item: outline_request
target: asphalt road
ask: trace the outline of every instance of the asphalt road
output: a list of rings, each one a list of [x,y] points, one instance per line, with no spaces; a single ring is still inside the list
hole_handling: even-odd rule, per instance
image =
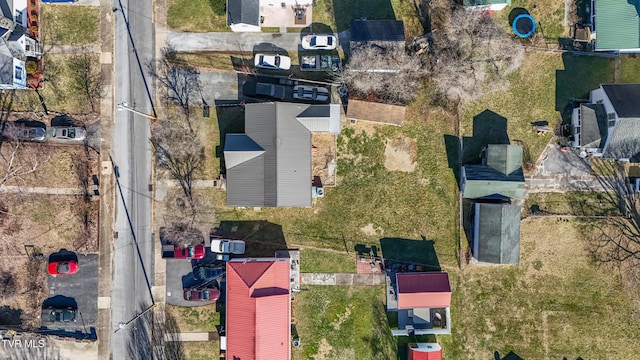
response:
[[[114,239],[111,305],[111,326],[115,333],[111,337],[111,355],[113,359],[151,359],[150,352],[151,347],[146,317],[135,318],[153,304],[150,288],[153,280],[153,249],[151,209],[151,156],[149,120],[145,117],[126,111],[115,111],[115,122],[113,129],[112,157],[118,182],[116,190],[116,211],[114,228],[118,238]],[[148,95],[148,90],[153,94],[153,89],[147,89],[138,62],[143,66],[153,58],[155,36],[152,21],[152,0],[122,0],[122,9],[115,14],[114,43],[114,103],[127,102],[128,106],[146,114],[152,114],[152,108]],[[127,18],[134,44],[129,37],[123,14]],[[125,323],[124,328],[120,328],[119,323]],[[120,7],[117,0],[115,6]],[[136,50],[140,61],[136,57]]]

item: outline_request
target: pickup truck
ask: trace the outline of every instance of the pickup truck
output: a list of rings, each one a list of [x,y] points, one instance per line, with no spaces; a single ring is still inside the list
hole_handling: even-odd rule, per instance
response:
[[[193,259],[198,260],[204,258],[205,254],[205,249],[203,244],[196,244],[182,247],[177,245],[162,245],[162,258],[171,258],[192,260]]]
[[[313,55],[311,56],[302,56],[301,58],[300,67],[302,71],[338,71],[341,67],[341,58],[337,55]]]

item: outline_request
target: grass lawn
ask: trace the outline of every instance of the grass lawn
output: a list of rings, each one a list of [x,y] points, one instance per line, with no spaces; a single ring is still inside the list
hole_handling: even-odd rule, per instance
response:
[[[588,98],[589,91],[603,82],[613,82],[613,60],[587,56],[581,57],[563,54],[529,51],[520,69],[508,77],[511,85],[509,89],[490,93],[463,108],[463,135],[473,138],[465,141],[465,163],[477,159],[480,149],[498,134],[505,131],[512,143],[521,143],[525,151],[525,161],[535,161],[551,137],[552,133],[542,136],[537,135],[532,129],[531,123],[537,121],[548,121],[552,128],[559,119],[559,113],[572,98]],[[506,119],[506,129],[495,130],[489,122],[495,123],[496,114]],[[486,110],[490,110],[492,116],[486,116]]]
[[[41,39],[45,45],[78,45],[98,43],[100,34],[99,29],[100,20],[99,13],[99,7],[87,6],[64,5],[54,4],[40,4],[42,27]]]
[[[348,255],[345,253],[328,252],[320,250],[308,249],[302,249],[300,253],[300,260],[301,272],[323,272],[346,273],[356,273],[355,259],[353,251]]]
[[[216,326],[220,324],[221,313],[216,310],[216,304],[211,304],[209,305],[194,307],[182,307],[170,305],[165,305],[165,310],[176,322],[177,326],[181,332],[206,331],[213,332],[217,331]]]
[[[620,83],[636,83],[640,82],[640,59],[637,58],[636,55],[630,55],[622,54],[619,59],[619,65],[618,72],[619,76],[617,80]]]
[[[171,30],[183,32],[226,32],[231,30],[226,25],[226,17],[224,13],[220,14],[213,10],[212,3],[217,2],[224,2],[224,0],[167,0],[167,25]]]
[[[564,2],[555,0],[513,0],[512,6],[504,9],[499,15],[503,20],[506,26],[511,26],[508,22],[509,14],[513,9],[521,7],[527,9],[537,23],[537,27],[536,32],[543,33],[546,41],[552,43],[557,41],[559,37],[569,37],[568,27],[565,28],[564,23],[565,9]]]
[[[613,271],[594,266],[586,252],[584,240],[577,229],[581,222],[550,219],[525,219],[521,225],[521,260],[519,266],[484,266],[467,267],[463,273],[450,272],[453,295],[451,312],[453,319],[452,335],[437,337],[447,359],[490,359],[496,350],[503,356],[512,350],[524,359],[574,359],[579,357],[599,359],[612,358],[640,358],[640,348],[628,344],[638,344],[640,333],[633,316],[629,294]]]
[[[552,214],[587,216],[616,216],[621,214],[615,204],[612,204],[610,200],[605,198],[602,193],[590,192],[570,192],[568,193],[534,193],[527,196],[524,207],[526,211],[531,211],[532,206],[538,206],[542,211]]]

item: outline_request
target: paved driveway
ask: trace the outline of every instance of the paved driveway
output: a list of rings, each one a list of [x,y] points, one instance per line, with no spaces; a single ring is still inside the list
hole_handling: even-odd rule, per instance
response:
[[[182,259],[167,259],[166,270],[166,304],[189,307],[200,306],[210,304],[206,302],[190,302],[183,299],[183,288],[195,287],[209,282],[206,280],[196,280],[193,276],[192,270],[194,266],[199,265],[213,264],[216,260],[214,255],[209,249],[208,243],[205,259],[197,261],[190,261]],[[224,279],[220,283],[220,288],[224,290]],[[223,298],[221,293],[221,300]]]
[[[245,52],[260,51],[272,51],[277,48],[283,49],[289,51],[298,51],[300,44],[300,33],[235,33],[231,32],[213,33],[200,33],[178,32],[167,31],[167,45],[179,52],[220,51],[241,51]]]
[[[93,254],[85,255],[77,254],[77,258],[79,269],[77,273],[72,275],[61,275],[56,277],[48,276],[49,298],[45,300],[43,304],[42,327],[53,332],[66,336],[83,337],[96,337],[98,280],[98,254]],[[74,323],[51,323],[47,321],[49,316],[50,310],[43,310],[50,306],[54,307],[75,307],[77,310],[77,321]]]

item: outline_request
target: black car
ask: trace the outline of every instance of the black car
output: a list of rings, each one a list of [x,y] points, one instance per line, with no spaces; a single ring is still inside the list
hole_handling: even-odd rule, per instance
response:
[[[56,309],[50,308],[50,312],[49,319],[50,322],[62,322],[66,323],[71,322],[76,322],[77,319],[76,314],[76,310],[72,308]]]
[[[192,274],[195,280],[202,280],[218,278],[222,276],[225,272],[224,268],[220,267],[213,267],[197,266],[193,268]]]

